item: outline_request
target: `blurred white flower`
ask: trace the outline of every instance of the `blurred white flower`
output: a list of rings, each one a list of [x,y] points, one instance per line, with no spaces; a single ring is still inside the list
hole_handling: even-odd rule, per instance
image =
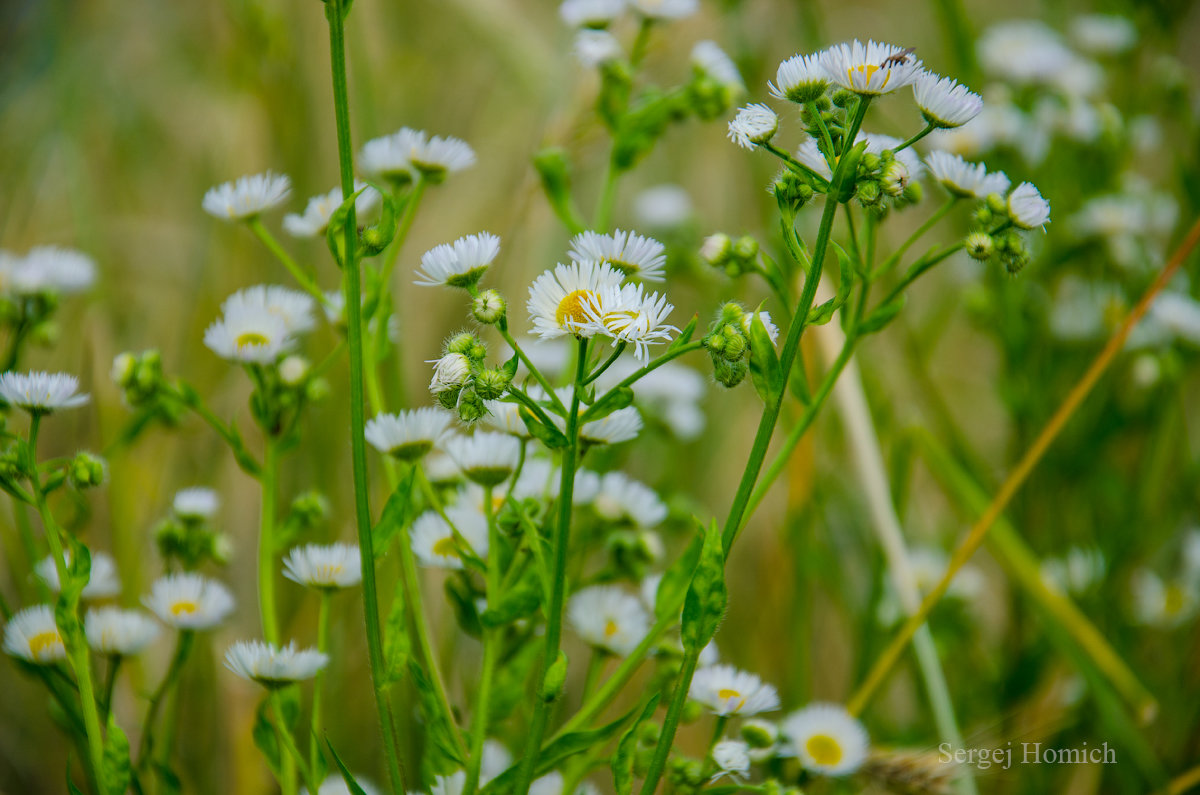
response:
[[[1076,17],[1070,22],[1069,31],[1072,40],[1081,50],[1094,55],[1116,55],[1126,52],[1136,44],[1138,36],[1137,28],[1131,20],[1121,15],[1088,14]]]
[[[367,422],[365,429],[366,440],[380,452],[403,461],[413,461],[423,457],[447,437],[452,417],[448,412],[432,407],[424,407],[413,410],[406,410],[393,414],[379,414]]]
[[[335,187],[327,193],[310,198],[302,214],[288,213],[282,221],[283,229],[296,238],[311,238],[324,234],[333,214],[343,203],[343,193],[341,187]],[[360,180],[355,180],[355,191],[362,191],[355,200],[356,217],[361,220],[379,207],[382,201],[382,196],[378,191]]]
[[[204,344],[217,355],[229,361],[264,365],[271,364],[294,345],[294,339],[288,334],[286,321],[278,314],[266,308],[244,304],[233,307],[220,318],[213,322],[205,331]]]
[[[89,399],[89,394],[78,394],[78,380],[75,376],[64,373],[53,373],[38,371],[23,373],[8,371],[0,375],[0,396],[6,402],[32,413],[44,414],[57,410],[77,407],[86,404]]]
[[[166,575],[153,583],[150,594],[143,597],[143,603],[162,621],[170,626],[184,630],[204,630],[212,628],[225,619],[234,608],[234,600],[227,588],[218,582],[193,573]]]
[[[559,7],[559,15],[565,23],[573,27],[585,27],[589,28],[606,26],[619,16],[625,9],[625,0],[564,0]]]
[[[410,531],[412,548],[419,561],[426,566],[458,570],[463,569],[462,552],[449,523],[434,511],[427,511],[414,521]],[[480,559],[486,559],[488,551],[488,529],[485,515],[474,509],[460,504],[446,508],[446,516],[469,546],[469,551]]]
[[[53,246],[42,246],[31,249],[24,257],[0,257],[3,264],[0,268],[0,291],[10,291],[17,296],[29,296],[45,293],[68,295],[79,293],[89,288],[95,283],[96,267],[92,259],[79,251]]]
[[[1004,195],[1007,191],[1010,184],[1009,180],[1003,172],[989,173],[983,163],[968,163],[960,156],[941,151],[933,151],[926,156],[925,163],[933,177],[953,195],[962,198],[984,198],[993,193]]]
[[[1043,559],[1041,566],[1042,579],[1049,586],[1063,593],[1075,595],[1086,593],[1104,578],[1106,571],[1106,562],[1103,554],[1098,548],[1088,548],[1072,547],[1062,556]]]
[[[1131,582],[1134,616],[1140,623],[1162,627],[1174,627],[1188,621],[1196,614],[1200,599],[1195,582],[1165,580],[1150,570],[1143,568],[1134,573]]]
[[[573,237],[569,244],[569,255],[572,260],[580,262],[588,261],[608,265],[626,277],[635,277],[648,281],[662,281],[666,258],[664,246],[655,239],[617,229],[613,234],[605,234],[592,231],[585,231]]]
[[[681,186],[673,184],[661,184],[644,189],[633,198],[633,214],[642,224],[657,229],[670,229],[684,225],[693,216],[693,207],[689,193]]]
[[[329,656],[314,649],[297,649],[293,641],[283,648],[260,641],[238,641],[228,648],[225,655],[225,665],[231,671],[241,677],[258,683],[270,689],[278,688],[296,682],[310,679],[328,664]]]
[[[49,665],[66,658],[65,645],[57,627],[53,607],[49,605],[35,605],[19,611],[12,616],[5,626],[3,648],[6,653],[37,665]]]
[[[725,739],[715,744],[712,749],[711,756],[721,773],[737,777],[742,777],[749,774],[751,763],[749,746],[745,741]]]
[[[420,278],[414,284],[425,286],[447,286],[467,288],[477,284],[499,252],[500,240],[497,236],[484,232],[479,234],[462,237],[450,244],[441,244],[428,251],[422,256],[421,267],[416,273]]]
[[[292,548],[283,561],[283,577],[307,587],[325,590],[350,588],[360,584],[362,577],[362,570],[360,550],[357,546],[343,543],[336,543],[328,545],[309,544]]]
[[[594,508],[599,515],[610,520],[628,520],[640,527],[647,528],[657,527],[667,516],[667,508],[654,491],[642,483],[619,472],[608,472],[601,477],[599,491],[593,502]]]
[[[721,716],[749,716],[778,709],[780,705],[778,694],[774,687],[765,683],[757,676],[729,665],[717,665],[696,670],[691,685],[688,697],[706,706],[713,714]]]
[[[227,316],[234,316],[242,314],[252,315],[263,312],[279,317],[283,322],[285,332],[290,335],[302,334],[311,330],[316,324],[314,315],[315,303],[314,299],[306,293],[278,285],[256,285],[239,290],[228,297],[222,304],[222,312]]]
[[[606,30],[583,29],[577,32],[574,42],[573,51],[576,57],[583,66],[593,68],[618,60],[623,57],[623,50],[618,39]]]
[[[82,591],[82,597],[86,599],[103,599],[118,595],[122,587],[117,574],[115,560],[108,553],[101,551],[90,552],[91,564],[89,579]],[[35,573],[53,593],[58,593],[61,588],[57,567],[53,556],[47,556],[38,562],[35,568]],[[72,558],[68,549],[64,554],[65,563],[69,568]]]
[[[695,14],[699,8],[699,0],[629,0],[629,5],[645,17],[664,20],[671,19],[681,19]]]
[[[242,177],[234,182],[227,182],[210,189],[203,198],[202,207],[209,215],[224,220],[248,220],[283,203],[290,195],[291,186],[290,179],[285,175],[277,175],[269,171],[262,174]]]
[[[468,479],[485,487],[495,486],[506,480],[517,466],[520,452],[520,442],[511,436],[502,433],[481,431],[469,436],[452,436],[444,442],[444,448]]]
[[[721,47],[711,40],[704,40],[694,44],[690,57],[693,67],[729,91],[735,97],[745,92],[745,86],[737,66]]]
[[[615,586],[591,586],[580,590],[571,596],[567,609],[568,618],[576,633],[589,644],[622,656],[629,655],[649,632],[649,618],[639,599]]]
[[[126,610],[110,606],[96,609],[90,609],[85,616],[84,629],[88,643],[92,650],[99,654],[117,656],[125,656],[139,653],[157,637],[161,628],[150,616],[138,610]]]
[[[831,776],[846,776],[858,770],[866,760],[869,750],[869,737],[863,725],[840,704],[814,703],[788,716],[781,726],[784,735],[790,739],[803,766],[813,772]]]
[[[220,503],[220,497],[215,490],[205,487],[189,487],[176,492],[173,501],[173,512],[181,518],[190,519],[211,519],[219,509]]]

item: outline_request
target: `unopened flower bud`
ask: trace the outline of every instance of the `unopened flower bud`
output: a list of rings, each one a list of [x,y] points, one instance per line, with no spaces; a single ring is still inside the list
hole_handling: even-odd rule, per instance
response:
[[[768,721],[760,719],[750,719],[745,722],[741,728],[741,737],[753,748],[760,749],[773,747],[778,740],[780,732],[776,725]]]
[[[497,290],[490,289],[481,293],[472,300],[472,313],[476,320],[485,325],[495,324],[505,317],[506,309],[506,302]]]
[[[110,372],[111,378],[114,383],[123,389],[127,388],[131,385],[137,363],[137,359],[132,352],[123,352],[116,355],[113,360]]]
[[[99,457],[87,452],[80,452],[74,458],[69,466],[68,477],[72,485],[77,489],[82,489],[102,485],[106,478],[107,468],[105,461]]]
[[[994,252],[994,243],[992,237],[985,232],[977,231],[969,234],[964,243],[966,251],[971,258],[981,261],[986,261],[991,258]]]
[[[831,100],[834,105],[840,108],[846,108],[858,101],[857,94],[845,89],[839,89],[833,93]]]
[[[475,422],[486,416],[488,412],[482,396],[474,386],[467,386],[460,391],[455,408],[461,421],[468,424]]]
[[[297,355],[289,355],[279,364],[279,374],[283,383],[290,387],[295,387],[302,383],[308,374],[310,364],[304,357]]]
[[[435,396],[462,387],[471,372],[471,362],[464,353],[454,352],[448,345],[449,352],[436,362],[434,374],[429,386],[430,390]],[[460,335],[460,337],[470,337],[470,335]]]
[[[756,240],[752,237],[747,235],[739,238],[733,245],[733,256],[745,260],[751,260],[757,256],[759,250],[759,246]]]
[[[714,266],[722,266],[727,262],[732,253],[732,240],[727,234],[719,232],[705,238],[700,248],[700,255],[705,261]]]
[[[305,527],[313,527],[324,520],[329,516],[331,509],[329,501],[324,495],[316,491],[308,491],[297,496],[291,503],[289,518],[299,523]]]
[[[748,362],[741,360],[731,362],[714,356],[713,359],[715,379],[724,386],[728,388],[736,387],[748,375]]]
[[[859,174],[865,176],[871,175],[879,169],[882,164],[880,156],[872,152],[864,151],[859,162]]]
[[[475,377],[474,388],[476,393],[485,400],[495,400],[503,396],[510,386],[511,379],[504,371],[495,369],[481,370]]]
[[[476,337],[472,334],[468,332],[460,332],[449,338],[446,342],[444,347],[446,354],[457,354],[469,356],[479,343]]]
[[[995,214],[985,203],[981,203],[975,210],[973,214],[973,219],[976,224],[985,228],[993,224],[995,218]]]
[[[1007,203],[1004,197],[997,193],[991,193],[986,197],[985,202],[986,207],[995,215],[1005,214],[1007,211]]]
[[[862,205],[870,206],[878,203],[882,197],[882,192],[879,182],[874,180],[861,180],[855,186],[855,196]]]
[[[908,168],[900,160],[892,160],[884,169],[881,176],[881,188],[888,196],[895,197],[901,196],[909,184],[911,178]]]

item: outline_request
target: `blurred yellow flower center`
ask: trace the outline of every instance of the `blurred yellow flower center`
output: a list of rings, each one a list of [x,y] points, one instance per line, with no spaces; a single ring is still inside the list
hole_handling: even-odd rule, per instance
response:
[[[587,321],[586,306],[594,301],[595,295],[591,290],[575,290],[564,297],[560,302],[557,308],[555,318],[557,324],[561,327],[566,327],[568,323],[582,323]]]
[[[843,753],[839,743],[833,738],[827,735],[815,734],[806,741],[805,748],[816,764],[830,766],[837,765],[843,757]]]
[[[448,557],[459,557],[458,550],[454,538],[450,535],[435,542],[432,548],[432,552],[436,555]]]
[[[319,582],[327,582],[332,581],[343,573],[344,567],[340,564],[328,564],[317,567],[314,573],[315,575],[314,579]]]
[[[267,337],[257,332],[245,332],[237,337],[235,341],[236,347],[239,348],[254,346],[263,346],[267,345],[269,341]]]
[[[61,642],[59,634],[55,631],[49,631],[36,634],[29,639],[29,646],[31,654],[34,658],[39,658],[45,653]]]
[[[612,638],[618,631],[618,626],[616,622],[610,619],[605,623],[604,634],[606,638]]]
[[[170,605],[170,612],[176,617],[186,614],[191,615],[197,612],[198,606],[196,602],[192,601],[180,601]]]
[[[722,688],[717,691],[718,698],[722,700],[737,699],[742,699],[741,693],[738,690],[730,688]]]

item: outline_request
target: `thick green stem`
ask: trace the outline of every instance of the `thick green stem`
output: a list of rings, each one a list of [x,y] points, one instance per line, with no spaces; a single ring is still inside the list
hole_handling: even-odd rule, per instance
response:
[[[500,636],[502,628],[485,628],[483,635],[483,661],[477,701],[473,718],[470,757],[463,791],[465,795],[474,795],[479,781],[483,749],[487,735],[491,694],[498,656]],[[495,608],[498,604],[501,584],[500,557],[500,537],[493,506],[493,487],[484,487],[484,512],[487,520],[489,541],[487,561],[486,594],[488,609]]]
[[[326,669],[322,668],[316,674],[313,691],[311,717],[309,760],[309,768],[313,771],[319,769],[320,751],[320,739],[322,732],[322,699]],[[327,653],[330,627],[330,603],[332,596],[332,590],[322,590],[320,598],[317,626],[317,650],[322,653]]]
[[[260,616],[264,638],[269,644],[278,645],[279,639],[275,601],[274,574],[275,543],[274,538],[277,504],[278,456],[277,441],[268,434],[265,440],[261,482],[262,490],[258,555],[258,589]]]
[[[383,734],[383,744],[392,791],[401,794],[406,788],[399,755],[398,740],[391,707],[381,677],[385,666],[379,616],[364,430],[364,387],[360,265],[356,256],[357,222],[355,210],[352,204],[347,214],[344,232],[345,277],[343,281],[350,353],[350,428],[356,523],[363,570],[362,588],[369,663],[375,700]],[[330,36],[331,66],[341,185],[344,199],[355,193],[345,56],[344,17],[348,10],[346,0],[328,0],[325,6]]]
[[[661,734],[641,789],[642,795],[652,795],[656,790],[670,753],[673,740],[688,697],[691,682],[697,667],[700,651],[698,647],[685,653],[683,667],[665,717]]]
[[[583,388],[582,383],[586,375],[587,339],[580,339],[578,344],[574,385],[565,431],[568,443],[564,450],[561,465],[561,480],[558,501],[558,513],[553,543],[554,554],[550,602],[547,609],[546,649],[536,684],[538,693],[525,751],[519,771],[515,792],[520,795],[526,792],[532,780],[546,727],[550,702],[541,696],[541,684],[549,667],[557,660],[560,651],[566,582],[567,558],[575,473],[579,444],[580,396]]]

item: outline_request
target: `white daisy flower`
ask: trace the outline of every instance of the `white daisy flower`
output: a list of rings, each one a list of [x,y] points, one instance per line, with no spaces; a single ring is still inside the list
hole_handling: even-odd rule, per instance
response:
[[[303,214],[288,213],[282,221],[283,229],[296,238],[310,238],[324,235],[333,214],[343,203],[343,193],[341,187],[335,187],[327,193],[309,199]],[[361,191],[355,201],[356,217],[360,219],[375,211],[382,204],[382,196],[376,189],[359,180],[355,180],[355,191]]]
[[[606,30],[584,29],[577,32],[573,46],[573,52],[580,63],[586,68],[595,68],[621,59],[624,53],[619,40]]]
[[[143,603],[167,625],[184,630],[206,630],[214,627],[226,618],[234,607],[233,597],[225,586],[218,582],[193,573],[165,575],[152,585],[151,593],[143,598]]]
[[[286,321],[279,315],[263,307],[241,305],[226,313],[207,328],[204,337],[204,344],[217,355],[229,361],[265,365],[274,363],[280,355],[292,347],[294,341],[287,331]]]
[[[107,552],[97,551],[91,553],[91,569],[88,583],[84,586],[81,596],[86,599],[103,599],[118,595],[122,588],[117,574],[115,560]],[[53,593],[58,593],[61,588],[56,562],[52,556],[46,556],[35,567],[35,573]],[[72,557],[70,551],[64,551],[65,564],[69,567]]]
[[[580,441],[590,444],[615,444],[631,440],[637,437],[643,427],[643,422],[637,408],[629,406],[617,410],[600,419],[584,423],[579,430]]]
[[[22,408],[31,413],[49,413],[56,410],[78,407],[88,403],[89,394],[78,394],[78,380],[75,376],[64,373],[51,373],[40,371],[21,373],[11,371],[0,374],[0,395],[6,403]]]
[[[1044,582],[1051,587],[1063,593],[1077,595],[1085,593],[1102,580],[1106,572],[1107,565],[1103,553],[1097,548],[1071,547],[1063,557],[1047,558],[1041,562],[1041,575]]]
[[[412,550],[422,565],[455,570],[463,570],[462,551],[450,525],[435,511],[426,511],[413,522],[410,532]],[[480,559],[486,559],[488,551],[488,530],[486,517],[479,511],[467,505],[453,505],[446,509],[446,516],[469,546],[469,551]]]
[[[626,4],[624,0],[564,0],[559,7],[559,15],[566,24],[573,27],[588,28],[598,28],[607,26],[623,12]]]
[[[746,149],[753,149],[757,145],[769,142],[778,130],[778,117],[772,109],[760,103],[754,103],[740,109],[734,119],[729,122],[727,137],[739,146]]]
[[[466,142],[451,136],[435,136],[426,139],[422,138],[412,146],[409,156],[412,167],[434,181],[442,179],[447,174],[465,169],[475,164],[476,156],[473,150]]]
[[[1064,45],[1056,32],[1043,23],[1031,20],[1015,20],[991,26],[979,39],[978,48],[980,63],[987,73],[1020,83],[1048,82],[1078,57]]]
[[[803,141],[795,153],[796,159],[802,164],[827,181],[832,179],[832,170],[827,159],[820,149],[816,139],[809,137]]]
[[[265,312],[279,317],[283,322],[286,333],[290,335],[304,334],[315,327],[316,321],[314,316],[315,302],[311,296],[304,292],[277,285],[257,285],[242,289],[226,298],[222,305],[222,311],[225,316],[237,315],[243,313],[252,315],[258,312]]]
[[[779,332],[779,328],[773,323],[769,311],[762,310],[757,313],[763,325],[772,344],[776,345],[778,340]],[[742,315],[741,324],[744,331],[748,336],[751,333],[755,312],[747,312]]]
[[[683,225],[693,216],[692,201],[688,192],[682,186],[671,184],[661,184],[644,189],[635,196],[633,203],[633,215],[647,226],[658,229],[672,229]]]
[[[505,745],[494,739],[488,738],[483,745],[480,763],[480,786],[483,787],[501,774],[511,766],[513,762],[512,754]]]
[[[428,251],[422,256],[421,269],[415,272],[422,278],[413,283],[424,286],[438,286],[443,285],[465,289],[477,284],[499,252],[500,239],[494,235],[484,232],[479,234],[464,236],[450,244],[441,244]]]
[[[528,795],[562,795],[564,787],[564,779],[561,773],[557,771],[551,771],[551,772],[534,780],[529,786]]]
[[[328,776],[318,786],[317,795],[351,795],[351,792],[340,773]],[[359,786],[366,795],[381,795],[380,790],[359,776],[355,778]],[[300,795],[310,795],[309,789],[302,786],[300,790]]]
[[[161,626],[149,616],[141,611],[108,606],[97,609],[90,609],[85,616],[84,628],[88,643],[92,650],[99,654],[115,656],[124,656],[136,654],[145,649],[159,634]]]
[[[36,605],[24,609],[12,615],[5,627],[3,649],[10,655],[38,665],[47,665],[67,658],[64,643],[56,624],[53,607],[49,605]]]
[[[620,285],[622,278],[621,273],[608,264],[586,261],[572,262],[570,266],[558,264],[553,271],[548,270],[538,276],[529,289],[527,309],[533,323],[533,332],[544,339],[573,334],[583,337],[593,336],[586,328],[588,324],[587,307],[598,300],[600,291],[605,287]]]
[[[892,92],[913,82],[921,70],[921,61],[897,46],[870,40],[865,44],[856,40],[828,48],[819,54],[820,62],[833,82],[843,88],[864,96],[876,96]]]
[[[234,182],[228,182],[210,189],[203,198],[202,207],[211,216],[224,220],[248,220],[283,203],[289,197],[291,188],[290,179],[285,175],[278,175],[269,171],[262,174],[242,177]]]
[[[1129,19],[1120,15],[1088,14],[1074,18],[1071,22],[1069,29],[1071,39],[1085,52],[1095,55],[1116,55],[1126,52],[1136,44],[1138,36],[1136,25]]]
[[[829,74],[822,65],[820,54],[808,55],[798,54],[780,63],[777,69],[775,82],[768,85],[773,96],[800,104],[817,101],[826,91],[830,81]]]
[[[780,704],[777,692],[774,687],[761,681],[757,676],[728,665],[717,665],[697,670],[693,678],[689,693],[690,698],[706,706],[715,714],[721,716],[741,715],[748,716],[778,709]]]
[[[1041,195],[1035,186],[1028,182],[1023,182],[1011,191],[1008,197],[1007,204],[1009,215],[1014,224],[1020,228],[1030,230],[1044,227],[1050,221],[1050,205]]]
[[[96,267],[92,258],[78,251],[52,246],[42,246],[31,249],[24,257],[14,260],[6,279],[13,293],[22,296],[27,296],[50,292],[62,295],[76,294],[89,288],[95,283]]]
[[[630,654],[649,632],[649,618],[639,599],[615,586],[599,585],[581,589],[571,596],[567,609],[569,619],[575,631],[583,640],[592,645],[622,656]]]
[[[629,5],[645,17],[662,20],[673,19],[681,19],[695,14],[699,8],[699,0],[629,0]]]
[[[380,452],[403,461],[413,461],[423,457],[447,436],[452,417],[448,412],[432,407],[424,407],[416,410],[407,410],[394,414],[380,414],[368,421],[365,428],[366,440]]]
[[[176,492],[173,501],[173,511],[178,517],[186,519],[208,520],[213,518],[220,506],[220,497],[215,490],[205,487],[189,487]]]
[[[1008,177],[1002,172],[989,173],[984,164],[967,162],[960,156],[941,151],[933,151],[926,156],[925,163],[935,180],[953,195],[962,198],[984,198],[993,193],[1003,195],[1008,190],[1010,183]]]
[[[711,752],[711,757],[723,774],[739,777],[743,777],[749,774],[751,763],[749,746],[745,741],[725,739],[715,744]]]
[[[343,543],[336,543],[329,545],[311,544],[293,547],[283,561],[283,576],[303,586],[328,590],[350,588],[358,585],[362,578],[362,570],[360,550],[357,546]]]
[[[666,260],[665,247],[655,239],[617,229],[613,234],[604,234],[591,231],[582,232],[571,239],[569,253],[572,260],[579,262],[589,261],[608,265],[626,277],[637,277],[647,281],[662,281]]]
[[[642,528],[652,528],[664,521],[668,513],[667,507],[659,498],[656,492],[642,483],[619,472],[608,472],[601,477],[599,491],[593,502],[594,508],[601,517],[614,521],[627,520]]]
[[[435,395],[452,390],[463,385],[471,371],[471,362],[466,356],[460,353],[449,353],[437,360],[431,360],[427,363],[435,363],[434,373],[429,386],[431,393]]]
[[[513,496],[517,499],[557,499],[561,488],[561,468],[552,465],[548,460],[540,458],[531,458],[526,460],[521,472],[513,488]],[[590,470],[578,469],[575,474],[572,496],[572,504],[577,505],[591,504],[600,489],[600,476]]]
[[[312,678],[328,664],[329,656],[314,649],[297,649],[293,641],[282,647],[260,641],[238,641],[229,647],[225,655],[225,666],[239,676],[272,689]]]
[[[735,95],[745,93],[745,84],[736,65],[718,44],[710,40],[702,40],[694,45],[690,57],[693,67]]]
[[[584,305],[584,310],[589,322],[589,329],[593,334],[600,334],[613,338],[613,346],[623,343],[633,346],[636,359],[649,361],[649,345],[670,340],[673,332],[678,333],[677,328],[664,322],[674,307],[657,293],[645,293],[641,284],[621,286],[612,286],[601,289],[597,301]]]
[[[982,97],[950,78],[944,78],[932,72],[923,71],[917,76],[913,86],[915,99],[927,124],[940,128],[954,128],[959,127],[974,118],[981,112],[983,105]]]
[[[511,436],[494,432],[478,432],[470,436],[452,436],[443,444],[444,448],[468,479],[482,486],[495,486],[506,480],[517,466],[520,452],[520,442]]]
[[[803,766],[810,771],[831,776],[845,776],[858,770],[866,759],[869,751],[869,737],[863,725],[840,704],[814,703],[791,715],[782,723],[782,731],[791,741]]]
[[[413,151],[427,137],[424,132],[407,127],[403,127],[395,133],[366,141],[359,155],[359,166],[365,174],[379,176],[396,181],[405,182],[414,178],[413,167],[410,157]]]
[[[1200,597],[1194,584],[1178,581],[1165,580],[1150,570],[1142,568],[1136,571],[1131,580],[1134,616],[1142,624],[1164,627],[1175,627],[1192,618],[1200,607]]]

